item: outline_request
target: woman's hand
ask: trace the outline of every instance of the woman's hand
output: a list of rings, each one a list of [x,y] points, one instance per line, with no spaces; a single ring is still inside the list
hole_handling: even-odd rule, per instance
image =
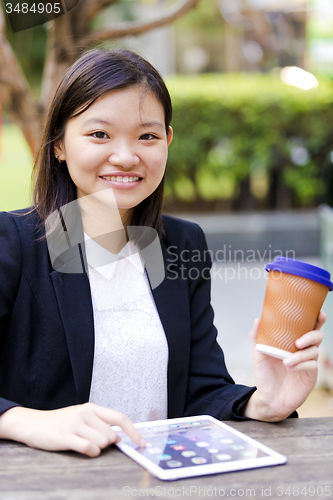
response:
[[[127,416],[120,412],[90,403],[72,406],[56,410],[43,411],[20,407],[15,407],[8,410],[0,417],[0,438],[10,439],[24,443],[31,447],[52,451],[67,450],[73,450],[94,457],[98,456],[102,450],[111,444],[119,442],[121,438],[111,429],[110,425],[118,425],[138,446],[145,446],[145,440]]]
[[[244,411],[244,415],[257,420],[274,421],[282,420],[287,417],[304,402],[316,384],[318,372],[318,349],[323,339],[323,334],[320,329],[327,319],[325,313],[320,312],[314,330],[305,334],[295,342],[299,351],[282,360],[264,354],[256,350],[255,346],[260,321],[256,319],[250,335],[253,355],[255,376],[257,389],[250,398]]]

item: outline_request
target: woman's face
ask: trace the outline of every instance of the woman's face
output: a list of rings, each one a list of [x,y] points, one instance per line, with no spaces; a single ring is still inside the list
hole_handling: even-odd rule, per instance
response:
[[[172,128],[166,133],[163,107],[151,91],[145,92],[142,86],[137,85],[121,90],[109,91],[96,100],[88,109],[67,123],[63,140],[55,149],[59,156],[59,160],[65,160],[71,177],[77,188],[77,198],[111,188],[118,208],[121,214],[125,214],[155,191],[162,179],[165,171],[169,146],[172,139]]]

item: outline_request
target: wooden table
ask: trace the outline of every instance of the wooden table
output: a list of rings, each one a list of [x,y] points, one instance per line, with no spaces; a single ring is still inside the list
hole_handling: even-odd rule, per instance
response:
[[[23,445],[7,441],[0,441],[0,500],[19,500],[23,499],[42,500],[54,499],[74,500],[111,500],[141,498],[190,498],[195,499],[210,498],[295,499],[333,499],[333,417],[317,418],[289,419],[279,423],[265,423],[256,421],[232,422],[227,423],[288,457],[288,463],[280,466],[184,479],[170,482],[159,481],[113,446],[103,451],[99,457],[91,459],[72,452],[47,452],[31,449]]]

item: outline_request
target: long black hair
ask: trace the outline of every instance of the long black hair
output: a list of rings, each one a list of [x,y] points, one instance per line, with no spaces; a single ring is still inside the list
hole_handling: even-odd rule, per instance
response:
[[[111,90],[124,89],[134,85],[141,85],[146,90],[152,92],[163,107],[164,111],[166,131],[169,135],[169,127],[172,116],[172,108],[170,95],[164,82],[158,71],[147,61],[139,55],[133,52],[121,49],[110,51],[99,49],[95,49],[85,53],[70,67],[60,84],[55,94],[47,117],[41,146],[37,155],[33,171],[34,188],[33,197],[35,207],[43,222],[54,211],[76,199],[76,187],[69,174],[66,162],[59,162],[55,155],[54,144],[63,139],[67,122],[71,119],[81,114],[101,96]],[[162,238],[164,232],[161,212],[162,206],[165,174],[156,190],[133,209],[129,225],[133,226],[137,225],[153,227]]]

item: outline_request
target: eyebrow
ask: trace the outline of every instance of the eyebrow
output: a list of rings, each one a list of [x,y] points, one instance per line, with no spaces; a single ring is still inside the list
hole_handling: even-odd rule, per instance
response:
[[[112,123],[107,120],[102,119],[98,118],[91,118],[84,122],[84,125],[89,125],[97,123],[99,124],[113,126],[113,123]],[[152,121],[150,122],[142,123],[138,126],[141,128],[154,126],[158,126],[163,128],[164,130],[164,125],[159,121]]]
[[[88,125],[96,123],[98,123],[106,125],[113,125],[109,121],[97,118],[90,118],[84,122],[84,125]]]
[[[151,122],[141,123],[140,126],[143,127],[158,126],[163,128],[163,130],[165,126],[160,122],[158,121],[153,121]]]

